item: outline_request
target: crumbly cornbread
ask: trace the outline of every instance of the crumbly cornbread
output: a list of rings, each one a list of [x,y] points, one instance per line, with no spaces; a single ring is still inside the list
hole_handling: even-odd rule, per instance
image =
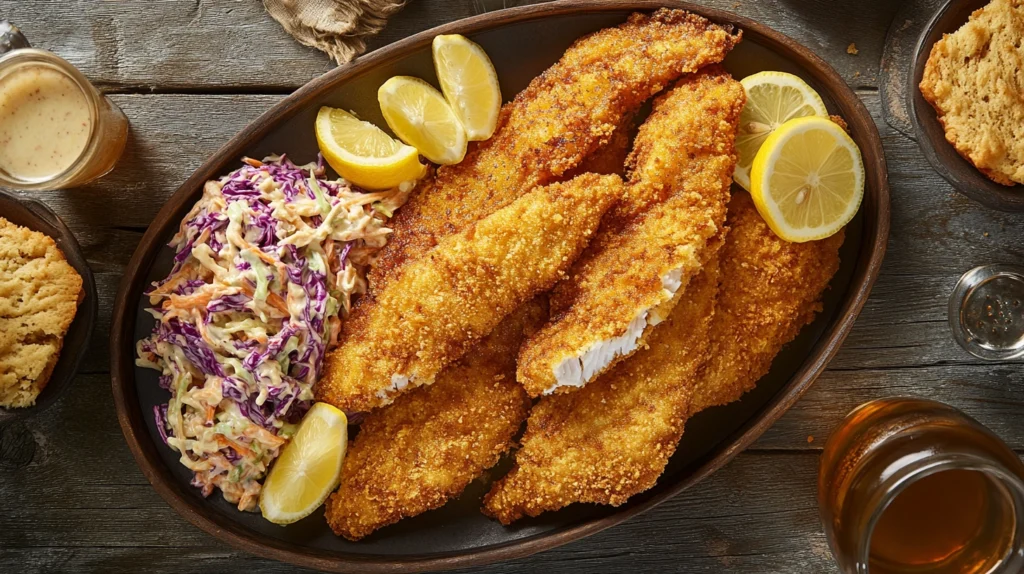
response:
[[[33,405],[40,392],[45,386],[57,361],[65,334],[75,316],[82,289],[82,278],[67,262],[53,239],[43,234],[13,224],[0,217],[0,407],[25,407]]]
[[[934,45],[926,64],[920,88],[924,97],[935,108],[948,140],[959,153],[993,181],[1010,186],[1024,182],[1024,77],[1021,73],[1024,57],[1024,0],[994,0],[986,6],[974,12],[967,23],[954,33],[946,35]]]

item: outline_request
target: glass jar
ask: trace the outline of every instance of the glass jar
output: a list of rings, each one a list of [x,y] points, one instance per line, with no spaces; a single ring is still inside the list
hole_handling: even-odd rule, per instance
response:
[[[36,130],[29,118],[0,118],[0,127],[10,127],[10,131],[0,133],[0,145],[11,146],[8,168],[0,167],[0,186],[26,190],[67,188],[86,184],[106,174],[113,168],[123,151],[127,140],[128,122],[122,111],[98,90],[71,64],[48,51],[31,48],[19,48],[0,56],[0,110],[13,117],[22,103],[32,97],[30,90],[33,80],[47,87],[58,86],[62,103],[77,120],[66,120],[68,127],[83,130],[60,144],[62,157],[53,160],[54,149],[53,141],[65,136],[56,127],[63,121],[60,115],[39,120],[46,129]],[[47,150],[34,158],[31,151],[36,143],[50,144]],[[18,137],[43,139],[28,144]],[[32,104],[42,111],[37,98]],[[31,168],[19,169],[34,161]],[[64,92],[65,87],[74,92],[69,95]],[[53,136],[40,137],[52,130]],[[61,111],[52,106],[47,111]]]
[[[989,360],[1008,360],[1024,356],[1024,267],[1006,264],[994,264],[975,267],[962,275],[950,296],[948,308],[948,321],[955,340],[966,351],[979,358]]]
[[[935,401],[912,398],[890,398],[869,402],[855,409],[829,437],[820,461],[818,492],[819,509],[828,541],[843,574],[946,573],[1016,573],[1024,570],[1024,465],[1012,450],[986,427],[954,408]]]

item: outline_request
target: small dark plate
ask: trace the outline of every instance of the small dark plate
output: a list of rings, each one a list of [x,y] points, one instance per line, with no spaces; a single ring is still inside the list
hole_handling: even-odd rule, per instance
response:
[[[127,267],[115,302],[111,331],[112,387],[121,427],[138,464],[158,493],[186,519],[218,538],[250,552],[312,568],[342,572],[396,573],[466,567],[519,557],[563,544],[612,526],[658,504],[715,471],[756,439],[809,388],[842,344],[864,304],[881,267],[889,230],[889,193],[884,156],[875,123],[861,101],[830,66],[800,44],[756,22],[710,8],[669,0],[566,0],[493,12],[423,32],[359,58],[310,82],[258,118],[210,158],[180,187],[156,216]],[[745,37],[725,61],[725,66],[737,79],[762,70],[780,70],[800,75],[821,94],[830,112],[844,116],[865,160],[866,188],[860,212],[849,225],[841,254],[842,265],[825,296],[823,312],[774,361],[772,371],[739,402],[702,413],[688,422],[685,437],[656,486],[617,507],[578,504],[506,527],[480,513],[480,499],[489,486],[487,480],[474,481],[462,496],[439,509],[399,522],[355,543],[332,535],[321,510],[287,528],[270,524],[255,513],[239,512],[218,494],[205,498],[190,483],[190,472],[178,462],[179,455],[163,444],[153,422],[153,407],[167,401],[168,394],[158,386],[158,371],[135,366],[135,343],[153,329],[153,317],[145,312],[145,288],[168,273],[174,253],[165,245],[202,192],[204,182],[238,167],[240,156],[261,157],[278,150],[301,162],[313,160],[317,152],[313,121],[321,104],[355,110],[361,117],[384,127],[376,97],[378,87],[391,76],[405,74],[434,79],[430,45],[435,34],[463,33],[484,47],[495,65],[506,102],[563,55],[566,48],[579,36],[622,23],[632,11],[652,11],[662,6],[683,8],[742,29]],[[499,477],[507,468],[508,460],[488,476]]]
[[[943,5],[923,31],[914,56],[912,72],[909,77],[910,84],[907,89],[908,107],[919,145],[932,167],[958,191],[989,208],[1011,212],[1024,211],[1024,186],[1005,186],[989,179],[972,164],[961,156],[946,139],[944,129],[938,118],[935,110],[924,98],[918,86],[922,79],[925,66],[934,44],[946,34],[954,32],[967,22],[972,12],[988,4],[990,0],[950,0]]]
[[[33,416],[51,405],[64,393],[75,377],[88,347],[97,312],[97,294],[94,278],[76,239],[57,215],[42,203],[31,199],[22,199],[0,192],[0,216],[15,224],[44,234],[54,239],[68,262],[82,277],[84,298],[79,304],[77,313],[64,338],[62,349],[57,363],[46,386],[40,394],[34,406],[15,409],[0,408],[0,424]]]

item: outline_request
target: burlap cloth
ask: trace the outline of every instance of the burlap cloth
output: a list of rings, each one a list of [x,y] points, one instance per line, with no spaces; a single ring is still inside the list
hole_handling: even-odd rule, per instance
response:
[[[303,44],[323,51],[339,64],[346,63],[365,51],[367,40],[383,28],[388,18],[403,7],[407,0],[264,0],[264,5],[273,18],[281,24],[285,30]]]

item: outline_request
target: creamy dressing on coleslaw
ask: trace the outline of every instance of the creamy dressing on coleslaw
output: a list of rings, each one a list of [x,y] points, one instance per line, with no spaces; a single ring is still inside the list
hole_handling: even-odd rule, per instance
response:
[[[180,462],[194,472],[193,484],[207,496],[217,488],[241,510],[254,510],[264,476],[311,402],[326,350],[336,343],[342,316],[348,313],[352,296],[366,291],[365,270],[391,231],[384,225],[388,216],[405,201],[409,188],[370,193],[351,188],[344,180],[324,180],[322,163],[296,166],[282,156],[271,156],[262,161],[244,160],[248,164],[217,181],[207,182],[203,196],[184,219],[170,245],[175,251],[174,266],[169,275],[149,292],[151,313],[158,321],[151,336],[138,342],[138,364],[161,371],[160,384],[171,393],[169,402],[154,409],[157,428],[167,445],[181,454]]]

